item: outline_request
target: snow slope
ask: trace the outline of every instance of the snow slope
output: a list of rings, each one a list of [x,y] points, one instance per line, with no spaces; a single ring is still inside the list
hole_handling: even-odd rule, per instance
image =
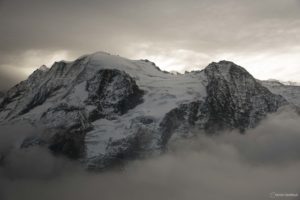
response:
[[[297,83],[289,84],[291,83],[285,84],[275,80],[271,81],[269,80],[267,81],[261,81],[262,84],[269,89],[272,93],[281,95],[287,100],[291,103],[299,107],[300,107],[300,87]]]

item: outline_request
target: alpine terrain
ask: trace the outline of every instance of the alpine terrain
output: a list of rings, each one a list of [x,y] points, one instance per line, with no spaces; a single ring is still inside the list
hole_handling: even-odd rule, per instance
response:
[[[70,158],[79,160],[89,169],[101,169],[121,164],[125,161],[161,153],[167,148],[170,141],[175,139],[191,137],[197,134],[214,134],[221,130],[231,130],[236,129],[243,133],[246,129],[253,128],[270,113],[276,112],[282,106],[300,107],[300,86],[287,86],[278,82],[257,80],[243,68],[229,61],[212,62],[205,69],[181,74],[174,74],[160,70],[154,63],[147,60],[131,60],[105,53],[100,52],[89,55],[83,56],[72,62],[55,62],[50,69],[43,65],[30,75],[27,80],[21,82],[6,92],[3,98],[0,98],[0,123],[2,127],[12,126],[25,123],[44,131],[26,138],[17,148],[29,148],[38,145],[48,148],[55,154],[62,154]]]

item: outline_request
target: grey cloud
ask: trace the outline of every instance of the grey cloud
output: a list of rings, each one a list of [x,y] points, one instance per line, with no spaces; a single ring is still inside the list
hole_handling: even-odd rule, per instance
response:
[[[101,50],[131,58],[135,58],[139,54],[137,45],[147,44],[149,48],[144,48],[144,56],[150,55],[154,51],[161,49],[155,55],[160,55],[175,49],[184,49],[196,53],[204,54],[211,59],[223,54],[241,54],[248,55],[252,53],[258,53],[279,51],[280,53],[289,52],[291,48],[300,44],[300,26],[299,1],[293,0],[265,0],[261,1],[253,0],[240,1],[236,0],[204,0],[200,1],[190,0],[185,1],[175,0],[152,1],[128,0],[116,0],[108,1],[100,0],[84,1],[80,0],[46,1],[31,0],[27,1],[13,0],[3,0],[0,6],[0,30],[1,34],[0,45],[0,66],[8,68],[12,67],[30,67],[26,60],[22,63],[15,62],[23,54],[32,50],[53,52],[65,50],[70,53],[72,59],[83,54]],[[213,61],[208,59],[201,62],[197,61],[194,65],[207,63]],[[183,61],[187,66],[192,62]],[[39,65],[45,64],[38,62]],[[47,57],[44,58],[47,63]],[[201,60],[200,56],[197,60]]]
[[[8,89],[9,88],[10,88],[16,83],[19,81],[21,80],[17,78],[16,79],[14,75],[7,76],[7,74],[6,74],[2,71],[1,70],[0,77],[0,91],[4,91]]]
[[[0,140],[0,179],[15,180],[47,179],[58,175],[64,172],[69,172],[65,169],[76,169],[77,165],[66,159],[58,156],[53,156],[50,151],[42,147],[20,148],[23,143],[24,139],[34,136],[43,132],[43,128],[33,127],[25,123],[20,123],[12,125],[1,125]],[[2,186],[1,182],[0,180],[0,186]],[[0,195],[2,192],[0,188]]]

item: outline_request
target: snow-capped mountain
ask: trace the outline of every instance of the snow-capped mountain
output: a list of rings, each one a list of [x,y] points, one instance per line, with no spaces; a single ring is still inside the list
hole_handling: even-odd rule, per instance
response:
[[[9,90],[6,94],[0,106],[0,119],[2,125],[22,123],[26,122],[34,126],[43,126],[45,131],[36,136],[25,139],[21,146],[23,148],[28,148],[33,145],[43,145],[56,153],[60,153],[72,158],[79,159],[89,168],[104,168],[127,160],[161,152],[166,148],[169,141],[173,139],[192,136],[200,131],[210,134],[225,129],[237,129],[241,131],[254,127],[269,113],[276,112],[280,107],[294,102],[287,93],[275,91],[264,82],[257,81],[243,68],[231,62],[225,61],[209,64],[204,70],[181,74],[174,74],[162,71],[153,63],[147,60],[132,60],[99,52],[89,55],[83,56],[72,62],[61,61],[54,63],[50,69],[44,66],[37,70],[25,80]]]

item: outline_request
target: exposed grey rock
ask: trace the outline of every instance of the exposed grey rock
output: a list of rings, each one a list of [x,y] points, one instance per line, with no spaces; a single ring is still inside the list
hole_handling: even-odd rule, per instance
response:
[[[125,113],[129,110],[133,108],[142,102],[143,91],[139,89],[134,80],[127,74],[118,70],[113,70],[107,69],[98,71],[96,75],[92,79],[87,82],[87,90],[89,94],[88,100],[86,102],[87,105],[93,105],[97,107],[90,112],[89,119],[92,121],[102,118],[111,118],[114,114],[121,115]]]
[[[162,133],[162,144],[166,144],[174,132],[178,132],[182,138],[189,135],[193,129],[202,130],[206,133],[216,133],[222,130],[230,130],[237,129],[242,132],[249,128],[254,128],[269,113],[276,112],[281,106],[289,104],[282,96],[271,93],[268,89],[264,87],[258,82],[244,69],[231,62],[226,61],[222,61],[218,63],[211,63],[204,71],[208,78],[207,91],[207,98],[203,101],[197,101],[186,104],[183,104],[169,112],[163,120],[160,125]]]
[[[287,104],[287,102],[282,96],[273,94],[259,83],[244,69],[231,62],[221,61],[222,62],[210,64],[204,71],[208,78],[209,82],[207,88],[208,95],[207,100],[209,106],[210,114],[209,120],[205,128],[211,131],[229,128],[236,128],[242,131],[248,128],[255,127],[261,119],[265,117],[269,113],[276,112],[279,107]],[[224,69],[229,71],[224,75]]]

